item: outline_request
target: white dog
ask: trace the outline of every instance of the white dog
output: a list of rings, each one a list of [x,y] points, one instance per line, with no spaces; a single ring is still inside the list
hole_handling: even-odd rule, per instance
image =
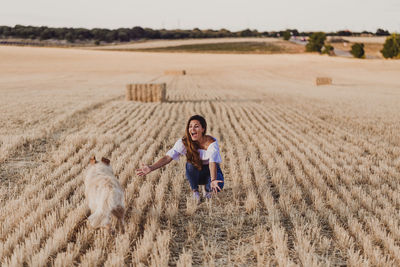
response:
[[[117,226],[124,233],[124,216],[125,212],[124,195],[123,189],[114,175],[112,168],[110,165],[110,160],[103,158],[100,162],[96,161],[94,155],[90,160],[90,165],[85,180],[85,196],[88,202],[88,205],[92,213],[88,219],[91,226],[95,228],[104,227],[111,231],[111,213],[118,219]]]

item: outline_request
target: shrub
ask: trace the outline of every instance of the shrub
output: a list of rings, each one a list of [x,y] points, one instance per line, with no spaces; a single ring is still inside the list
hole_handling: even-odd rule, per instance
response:
[[[287,41],[291,38],[291,32],[289,31],[284,31],[283,34],[283,39]]]
[[[331,56],[334,56],[335,55],[334,48],[332,45],[327,44],[325,45],[324,46],[322,50],[322,54],[327,54]]]
[[[308,43],[306,46],[306,51],[309,52],[321,52],[321,50],[323,46],[326,39],[326,36],[324,32],[316,32],[311,35]]]
[[[381,51],[382,55],[386,58],[389,58],[400,57],[400,35],[396,34],[392,34],[391,36],[387,37],[382,50]]]
[[[351,46],[351,53],[354,57],[359,58],[363,58],[365,57],[364,44],[362,43],[356,43]]]

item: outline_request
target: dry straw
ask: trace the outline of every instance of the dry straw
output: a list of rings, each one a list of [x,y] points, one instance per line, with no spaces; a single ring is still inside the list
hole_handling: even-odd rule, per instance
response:
[[[317,77],[316,80],[316,84],[317,86],[324,85],[331,85],[332,83],[332,78],[328,77]]]
[[[164,73],[166,75],[186,75],[186,71],[184,70],[165,70]]]
[[[129,101],[153,102],[165,102],[166,100],[166,84],[164,83],[147,83],[143,84],[128,84],[126,87],[126,100]]]

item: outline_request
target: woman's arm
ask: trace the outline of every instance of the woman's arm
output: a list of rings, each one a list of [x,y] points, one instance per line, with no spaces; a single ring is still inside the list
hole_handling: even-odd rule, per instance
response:
[[[166,165],[172,161],[172,159],[171,157],[166,155],[158,160],[157,162],[152,165],[142,165],[142,168],[136,170],[136,174],[140,176],[143,176],[153,171]]]
[[[211,181],[213,181],[217,179],[217,166],[215,162],[209,162],[209,167],[210,171]]]
[[[218,188],[220,191],[221,189],[218,184],[224,181],[217,180],[217,163],[215,162],[209,162],[209,166],[211,179],[211,187],[212,191],[217,192],[218,192]]]

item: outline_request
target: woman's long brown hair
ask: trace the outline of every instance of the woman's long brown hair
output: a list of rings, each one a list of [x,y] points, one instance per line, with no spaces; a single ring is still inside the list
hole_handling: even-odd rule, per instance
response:
[[[200,159],[200,155],[198,151],[199,147],[199,144],[191,139],[191,136],[189,131],[189,127],[190,123],[192,120],[196,120],[200,122],[204,131],[203,135],[205,135],[206,134],[207,126],[206,120],[202,116],[198,115],[193,115],[195,116],[190,117],[187,123],[185,134],[186,135],[182,138],[183,144],[184,144],[187,151],[186,155],[187,159],[188,162],[195,166],[198,170],[202,170],[202,160]]]

